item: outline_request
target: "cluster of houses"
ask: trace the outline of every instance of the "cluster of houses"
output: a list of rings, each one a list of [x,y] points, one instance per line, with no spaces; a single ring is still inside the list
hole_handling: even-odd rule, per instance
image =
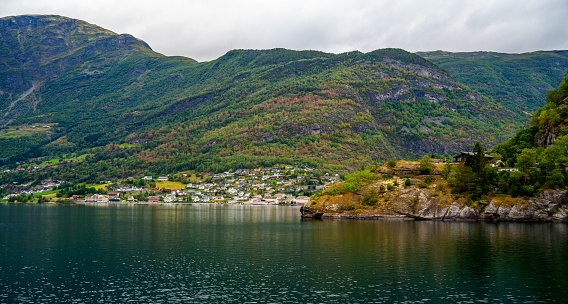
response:
[[[37,185],[33,186],[30,184],[23,184],[16,187],[20,190],[1,198],[5,201],[13,196],[24,195],[28,195],[38,193],[42,193],[53,190],[57,189],[63,182],[56,180],[46,180]],[[4,188],[8,187],[8,185],[1,185],[0,188]],[[15,187],[12,184],[11,187]]]
[[[28,126],[33,129],[38,128],[42,128],[47,129],[51,127],[50,125],[31,125],[33,126]],[[20,126],[17,128],[22,129],[26,129],[26,126]]]
[[[116,193],[99,194],[87,195],[85,198],[85,202],[86,202],[107,203],[111,201],[120,201],[120,198],[119,193],[114,192]]]
[[[34,167],[26,167],[28,168],[21,167],[14,169],[6,169],[2,172],[6,173],[15,172],[23,171],[34,172],[38,170],[40,168],[36,166],[32,166]]]
[[[206,180],[209,182],[200,181],[188,183],[184,189],[160,189],[159,182],[156,189],[149,189],[121,184],[106,195],[95,194],[85,198],[85,202],[101,202],[124,201],[135,202],[141,193],[148,195],[143,200],[152,203],[162,202],[166,203],[183,202],[245,204],[257,205],[280,204],[300,205],[309,202],[309,197],[304,194],[327,188],[332,184],[340,181],[337,175],[332,176],[328,172],[322,175],[314,173],[319,171],[304,167],[298,167],[289,166],[280,168],[239,169],[232,172],[226,172],[212,175]],[[158,182],[168,181],[169,177],[164,176],[157,178]],[[153,179],[147,176],[142,179]]]

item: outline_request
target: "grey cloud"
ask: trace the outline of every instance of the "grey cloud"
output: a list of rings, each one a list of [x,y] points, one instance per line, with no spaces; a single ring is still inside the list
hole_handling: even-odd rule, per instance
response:
[[[385,47],[397,47],[412,51],[430,50],[467,51],[482,50],[508,52],[522,52],[546,49],[568,49],[568,28],[563,24],[568,11],[568,3],[564,0],[545,0],[525,2],[510,0],[427,0],[423,1],[403,0],[393,1],[379,0],[329,1],[309,0],[242,0],[238,1],[208,0],[117,1],[113,0],[85,1],[55,0],[2,0],[0,16],[27,14],[58,14],[87,21],[119,33],[129,33],[147,42],[155,51],[168,55],[182,55],[202,61],[215,59],[232,48],[259,49],[281,47],[296,49],[314,49],[334,53],[355,50],[366,52]]]

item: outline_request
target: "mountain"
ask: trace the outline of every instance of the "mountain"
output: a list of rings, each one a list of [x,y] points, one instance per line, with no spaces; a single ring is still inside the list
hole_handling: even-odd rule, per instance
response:
[[[519,130],[515,136],[510,140],[496,146],[493,150],[501,155],[504,162],[509,164],[513,164],[525,149],[533,150],[537,161],[547,167],[543,170],[547,173],[556,169],[561,171],[566,176],[566,171],[564,167],[568,164],[568,109],[567,105],[568,101],[568,72],[557,89],[554,89],[547,92],[545,106],[537,110],[530,122],[531,126],[528,128]],[[568,175],[565,180],[568,181]]]
[[[418,162],[390,161],[383,167],[375,166],[371,170],[363,168],[357,172],[347,175],[344,182],[337,183],[327,189],[312,196],[313,200],[302,208],[302,215],[308,217],[321,216],[324,212],[328,217],[373,219],[380,218],[399,218],[403,216],[411,219],[430,220],[480,220],[496,222],[503,221],[535,222],[568,221],[567,191],[568,177],[568,72],[558,87],[547,92],[545,106],[537,110],[530,122],[531,126],[521,130],[511,139],[486,152],[476,143],[474,150],[459,165],[453,164],[435,165],[427,155]]]
[[[58,16],[19,16],[0,19],[0,103],[3,128],[0,132],[0,145],[7,147],[0,153],[5,166],[15,166],[16,162],[39,165],[53,159],[70,159],[83,161],[73,165],[74,174],[84,176],[121,176],[148,173],[164,173],[193,169],[218,171],[230,168],[301,162],[317,166],[344,170],[402,157],[416,158],[425,153],[447,154],[470,148],[476,140],[490,147],[510,137],[521,124],[515,120],[514,113],[455,80],[444,69],[417,55],[398,49],[383,49],[368,53],[352,52],[335,55],[316,51],[264,50],[234,50],[215,60],[201,63],[185,57],[167,57],[153,51],[146,43],[126,34],[120,35],[85,22]],[[66,166],[57,170],[69,171]]]
[[[133,53],[144,53],[148,56],[157,56],[145,43],[129,35],[118,35],[110,31],[82,21],[56,16],[20,16],[0,19],[0,43],[1,54],[0,79],[2,86],[2,101],[0,105],[4,108],[0,124],[7,124],[24,112],[37,107],[44,83],[48,84],[64,74],[80,68],[84,68],[79,72],[83,75],[93,75],[110,69],[115,62],[126,59]]]
[[[517,54],[513,54],[490,52],[454,52],[437,51],[433,52],[422,52],[416,53],[448,71],[456,80],[492,99],[517,114],[519,119],[528,121],[530,115],[543,105],[547,91],[556,88],[563,78],[568,68],[568,51],[541,51]]]

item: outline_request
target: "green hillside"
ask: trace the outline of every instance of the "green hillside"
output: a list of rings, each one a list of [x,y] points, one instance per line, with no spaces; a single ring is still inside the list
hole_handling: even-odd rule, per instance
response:
[[[147,44],[129,35],[118,35],[85,22],[57,16],[19,16],[0,19],[2,66],[0,72],[0,104],[3,129],[0,129],[0,144],[10,148],[2,150],[2,166],[13,168],[19,164],[38,165],[53,159],[69,159],[70,163],[45,169],[46,175],[91,178],[115,177],[188,170],[215,171],[238,167],[266,166],[277,163],[303,163],[340,170],[348,170],[381,162],[390,158],[417,158],[425,153],[449,154],[468,148],[477,140],[489,148],[510,137],[520,126],[513,112],[457,82],[444,70],[421,57],[399,49],[384,49],[367,53],[353,52],[335,55],[316,51],[264,50],[234,50],[213,61],[200,63],[188,58],[166,56],[153,52]],[[22,132],[22,136],[8,136],[10,129],[49,124],[42,132]],[[72,156],[86,155],[81,162],[75,163]]]
[[[337,183],[313,196],[313,200],[302,208],[302,214],[309,217],[318,212],[324,212],[331,217],[348,218],[391,218],[395,214],[423,220],[451,220],[454,215],[468,220],[536,222],[567,221],[566,190],[568,182],[568,72],[559,87],[548,92],[545,106],[536,111],[529,128],[521,130],[511,139],[486,152],[476,142],[472,153],[462,154],[463,160],[456,164],[436,165],[427,154],[419,162],[389,161],[383,166],[377,166],[372,169],[362,169],[346,176],[344,182]],[[458,209],[448,219],[448,208]],[[462,210],[473,210],[469,215]]]
[[[568,108],[565,106],[568,101],[568,72],[558,88],[551,90],[547,93],[545,106],[537,110],[530,122],[531,126],[529,128],[520,130],[512,139],[497,146],[494,150],[502,155],[503,161],[513,164],[518,156],[525,149],[533,150],[538,162],[546,165],[548,169],[563,168],[568,164],[567,150],[568,136]]]
[[[455,53],[440,51],[433,52],[419,52],[418,54],[445,69],[458,81],[483,94],[516,113],[519,119],[528,121],[532,113],[543,106],[547,91],[556,88],[563,78],[568,68],[568,51],[541,51],[517,54],[512,54],[489,52],[459,52]]]

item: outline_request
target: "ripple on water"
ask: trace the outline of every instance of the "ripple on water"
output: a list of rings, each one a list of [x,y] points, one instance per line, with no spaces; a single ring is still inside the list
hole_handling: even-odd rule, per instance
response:
[[[206,206],[148,208],[144,206],[85,208],[60,208],[42,209],[42,213],[28,212],[37,207],[10,210],[10,218],[0,211],[0,276],[5,288],[0,289],[0,302],[16,303],[312,303],[561,303],[564,299],[562,290],[566,290],[568,267],[563,261],[568,254],[566,230],[549,226],[495,225],[447,223],[325,221],[300,221],[295,212],[286,213],[286,209]]]

